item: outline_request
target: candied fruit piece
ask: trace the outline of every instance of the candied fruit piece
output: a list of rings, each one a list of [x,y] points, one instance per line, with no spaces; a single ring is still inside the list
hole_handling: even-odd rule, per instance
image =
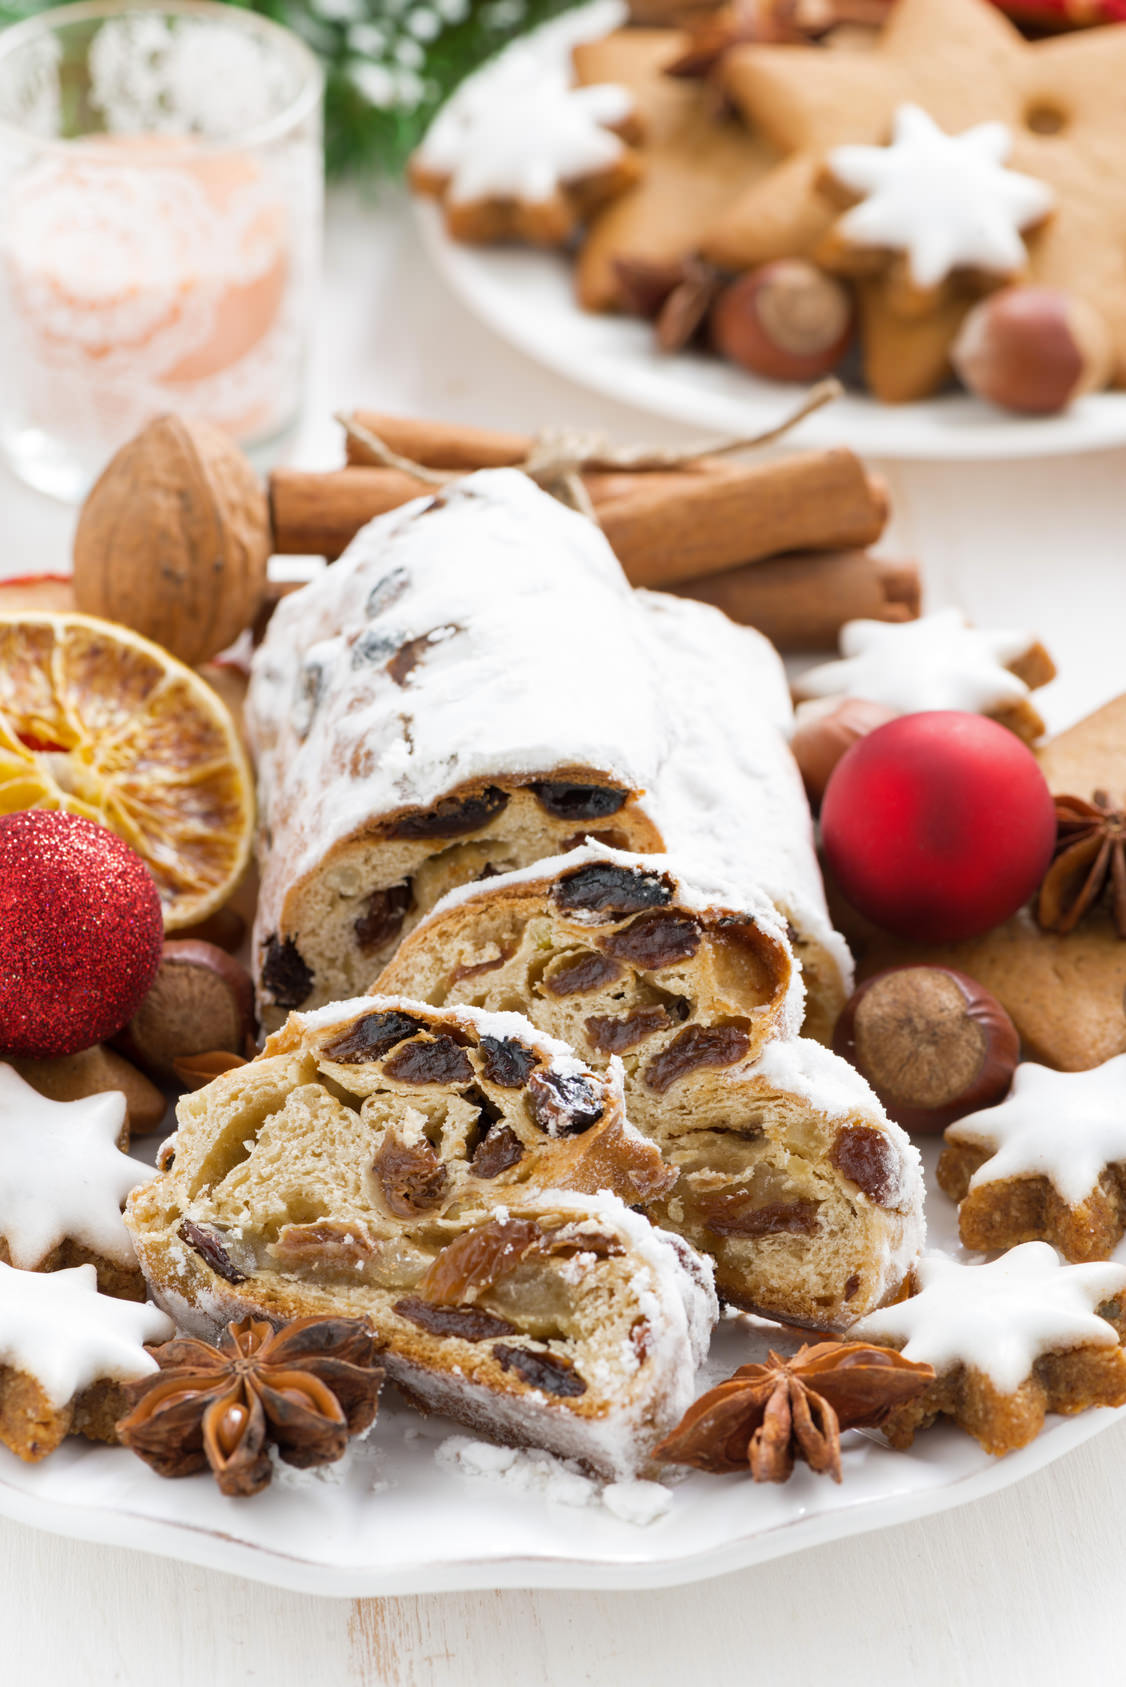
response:
[[[898,1196],[900,1183],[898,1158],[884,1134],[868,1125],[845,1125],[838,1132],[828,1159],[832,1165],[860,1188],[865,1195],[877,1205],[891,1207]]]
[[[663,1050],[653,1058],[643,1073],[644,1080],[650,1089],[663,1094],[675,1083],[698,1068],[729,1066],[745,1058],[750,1046],[748,1034],[738,1026],[723,1026],[709,1027],[689,1025]]]
[[[386,1208],[394,1217],[409,1218],[432,1209],[441,1203],[448,1183],[448,1171],[428,1143],[406,1144],[390,1132],[384,1139],[374,1157],[371,1170]]]
[[[512,1272],[532,1249],[542,1242],[543,1232],[535,1221],[509,1218],[492,1220],[455,1238],[435,1258],[418,1286],[421,1297],[432,1303],[455,1306],[472,1299]]]
[[[589,785],[559,781],[536,781],[531,788],[544,809],[555,818],[573,821],[602,819],[618,812],[627,800],[629,794],[627,790],[609,786]]]
[[[737,1237],[756,1237],[774,1234],[812,1234],[818,1229],[818,1202],[807,1199],[762,1202],[750,1191],[727,1190],[695,1196],[694,1204],[705,1226],[717,1235]]]
[[[604,862],[595,862],[562,875],[556,882],[551,893],[554,901],[562,910],[604,915],[608,921],[666,904],[671,900],[672,890],[665,876]]]
[[[481,829],[504,810],[509,800],[508,794],[498,787],[490,786],[474,796],[446,798],[429,808],[410,811],[393,824],[390,835],[397,838],[420,839],[457,837]]]
[[[599,989],[619,978],[623,970],[617,962],[602,955],[589,952],[565,959],[545,975],[543,982],[548,992],[557,997],[586,993]]]
[[[490,1082],[502,1088],[514,1089],[523,1087],[531,1074],[540,1063],[540,1057],[525,1045],[514,1039],[501,1039],[490,1036],[482,1036],[479,1047],[482,1058],[482,1074]]]
[[[603,948],[607,954],[644,970],[657,970],[688,959],[695,955],[699,947],[701,932],[698,922],[689,916],[672,912],[656,912],[641,915],[623,929],[608,936],[603,941]]]
[[[262,984],[278,1006],[289,1009],[299,1008],[308,998],[314,986],[314,973],[305,962],[292,938],[280,939],[276,933],[268,936],[265,942],[262,966]]]
[[[603,1101],[588,1078],[580,1073],[563,1073],[550,1069],[533,1075],[528,1085],[529,1101],[534,1122],[545,1134],[556,1137],[581,1133],[596,1124],[604,1113]]]
[[[654,1006],[640,1009],[626,1016],[592,1016],[585,1021],[585,1028],[593,1047],[603,1054],[614,1055],[627,1052],[658,1032],[669,1028],[674,1022],[664,1007]]]
[[[357,1019],[345,1033],[321,1047],[323,1057],[332,1061],[348,1064],[361,1064],[379,1059],[398,1044],[428,1028],[424,1021],[398,1010],[386,1010],[366,1014]]]
[[[517,1326],[504,1318],[473,1307],[458,1307],[436,1306],[418,1296],[407,1296],[394,1303],[392,1311],[423,1330],[442,1337],[456,1337],[473,1342],[519,1333]]]
[[[410,1084],[461,1083],[473,1079],[473,1069],[464,1048],[450,1035],[440,1034],[402,1043],[385,1062],[383,1069],[385,1075],[397,1081]]]
[[[370,953],[381,948],[399,935],[412,902],[412,891],[409,881],[375,891],[368,897],[364,913],[355,920],[353,929],[361,952]]]
[[[586,1393],[587,1385],[571,1361],[559,1355],[498,1343],[490,1350],[505,1371],[513,1371],[529,1386],[560,1397],[577,1397]]]

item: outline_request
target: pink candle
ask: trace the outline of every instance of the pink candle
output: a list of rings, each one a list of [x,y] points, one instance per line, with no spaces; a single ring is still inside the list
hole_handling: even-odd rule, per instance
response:
[[[153,415],[168,410],[209,420],[250,446],[278,435],[293,419],[299,393],[319,242],[320,156],[305,127],[297,136],[256,144],[194,133],[106,132],[32,146],[18,167],[5,170],[0,242],[0,322],[7,388],[0,400],[0,425],[16,466],[51,491],[50,475],[27,471],[27,443],[40,442],[40,456],[67,457],[78,493],[114,448]],[[3,41],[0,37],[0,108],[2,103]],[[44,24],[73,8],[31,21]],[[216,11],[245,21],[249,14]],[[215,129],[214,104],[205,115]]]

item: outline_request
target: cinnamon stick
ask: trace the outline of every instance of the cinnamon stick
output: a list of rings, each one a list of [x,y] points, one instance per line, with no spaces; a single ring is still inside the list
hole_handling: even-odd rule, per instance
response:
[[[475,469],[513,466],[525,460],[532,443],[530,436],[428,419],[394,416],[359,409],[354,414],[355,421],[380,438],[396,453],[430,468],[471,471]],[[352,435],[346,435],[347,461],[351,464],[371,465],[375,460],[362,442]]]
[[[434,489],[408,475],[392,469],[353,467],[334,471],[315,472],[284,468],[274,470],[268,478],[274,553],[321,556],[334,560],[362,527],[374,518]]]
[[[583,477],[608,539],[633,585],[664,587],[787,551],[863,549],[878,539],[887,518],[887,500],[881,483],[848,450],[836,449],[741,464],[706,459],[688,469],[647,472],[592,472]],[[269,479],[276,553],[338,556],[361,526],[378,515],[432,489],[398,470],[353,467],[322,474],[280,468]],[[428,459],[439,449],[431,438]]]
[[[836,651],[840,628],[849,620],[863,618],[899,622],[917,618],[922,607],[918,565],[877,558],[864,551],[791,553],[759,561],[671,588],[676,593],[716,605],[737,622],[757,628],[782,651]]]
[[[632,584],[656,587],[672,585],[788,551],[864,548],[878,540],[888,517],[886,493],[850,450],[840,449],[803,453],[741,465],[705,466],[705,472],[634,476],[637,490],[615,498],[603,508],[594,497],[604,531]]]

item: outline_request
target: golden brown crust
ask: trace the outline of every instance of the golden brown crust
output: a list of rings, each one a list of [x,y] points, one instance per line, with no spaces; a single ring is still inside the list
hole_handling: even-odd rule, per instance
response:
[[[54,1451],[68,1434],[80,1434],[88,1439],[114,1443],[117,1439],[114,1425],[125,1409],[125,1395],[119,1383],[106,1379],[95,1383],[62,1406],[54,1406],[35,1378],[12,1367],[0,1364],[0,1442],[25,1462],[38,1462]]]
[[[1001,1179],[970,1189],[971,1176],[991,1157],[991,1150],[966,1143],[947,1143],[940,1157],[937,1172],[940,1188],[959,1205],[959,1233],[964,1246],[982,1252],[1001,1251],[1030,1240],[1047,1240],[1072,1263],[1108,1259],[1126,1232],[1126,1164],[1106,1167],[1096,1187],[1082,1203],[1069,1204],[1043,1175]]]
[[[101,1293],[121,1299],[143,1301],[146,1297],[144,1276],[138,1265],[129,1266],[93,1251],[73,1238],[65,1238],[33,1268],[38,1272],[53,1272],[86,1264],[93,1264],[97,1270],[98,1288]],[[0,1263],[11,1264],[11,1259],[7,1239],[0,1233]]]
[[[997,1457],[1029,1444],[1041,1432],[1047,1412],[1073,1414],[1095,1406],[1117,1406],[1126,1402],[1126,1352],[1121,1348],[1084,1347],[1047,1354],[1037,1361],[1030,1375],[1013,1394],[1000,1391],[982,1371],[961,1364],[940,1376],[916,1399],[894,1410],[882,1427],[891,1445],[899,1450],[910,1448],[916,1434],[946,1415]]]

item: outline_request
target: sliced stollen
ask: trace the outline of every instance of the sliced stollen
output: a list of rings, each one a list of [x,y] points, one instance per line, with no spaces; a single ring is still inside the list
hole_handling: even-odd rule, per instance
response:
[[[262,881],[254,948],[261,1017],[275,1029],[289,1008],[309,1008],[362,990],[412,925],[451,887],[560,853],[591,832],[609,846],[640,852],[680,846],[686,832],[710,840],[719,802],[738,801],[719,849],[776,900],[809,954],[809,979],[829,1023],[847,992],[850,958],[828,920],[804,794],[782,734],[790,710],[780,660],[766,641],[704,605],[632,591],[601,531],[513,470],[484,471],[376,519],[324,575],[280,604],[254,662],[247,721],[258,760]]]
[[[624,1123],[620,1074],[599,1075],[516,1015],[435,1009],[393,998],[364,998],[291,1017],[258,1059],[180,1101],[177,1131],[160,1152],[161,1174],[131,1199],[126,1216],[154,1298],[185,1328],[205,1335],[246,1312],[277,1319],[314,1315],[366,1316],[384,1343],[387,1373],[420,1400],[497,1439],[546,1447],[615,1477],[631,1473],[686,1407],[717,1311],[709,1267],[678,1237],[664,1235],[625,1205],[648,1199],[674,1181],[656,1149]]]
[[[646,1201],[645,1212],[714,1257],[720,1294],[739,1306],[817,1328],[839,1329],[898,1294],[925,1239],[919,1154],[853,1067],[797,1033],[801,1015],[799,980],[789,969],[785,935],[771,904],[684,869],[674,856],[639,857],[589,844],[556,859],[454,891],[407,937],[377,985],[440,1004],[515,1009],[553,1036],[564,1037],[593,1068],[622,1063],[628,1117],[681,1172],[677,1184]]]

